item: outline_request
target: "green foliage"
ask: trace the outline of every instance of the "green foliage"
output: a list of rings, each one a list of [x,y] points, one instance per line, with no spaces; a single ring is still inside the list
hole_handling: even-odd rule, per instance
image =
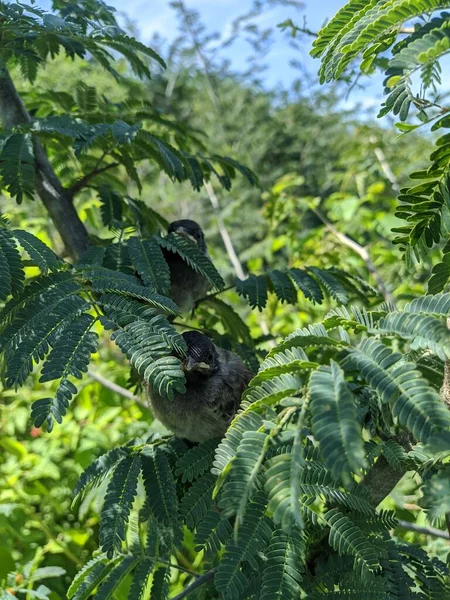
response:
[[[236,279],[236,289],[240,295],[248,300],[252,308],[257,308],[261,311],[267,305],[268,291],[274,292],[280,301],[292,304],[297,303],[297,292],[294,284],[303,294],[305,298],[321,304],[325,294],[335,299],[340,303],[346,304],[349,300],[349,295],[360,298],[366,297],[367,293],[366,289],[356,286],[349,275],[340,270],[334,269],[325,270],[314,267],[310,267],[306,270],[295,268],[283,272],[279,270],[270,271],[265,275],[251,275],[245,280]]]
[[[21,93],[32,120],[3,133],[0,172],[5,190],[19,201],[35,196],[37,157],[45,151],[67,195],[92,233],[92,245],[73,266],[37,203],[11,207],[12,229],[3,218],[0,224],[0,269],[2,370],[7,387],[22,387],[17,397],[7,388],[0,413],[0,533],[0,586],[32,597],[163,599],[184,591],[196,575],[207,577],[193,595],[202,598],[416,598],[447,598],[450,588],[444,550],[420,534],[399,530],[396,516],[406,519],[401,494],[416,497],[421,487],[423,512],[416,514],[442,528],[448,505],[449,414],[439,397],[445,360],[449,357],[447,318],[450,305],[447,283],[448,138],[441,135],[429,171],[423,169],[426,144],[410,134],[406,142],[336,109],[332,92],[294,92],[282,102],[258,86],[241,83],[225,68],[216,67],[195,16],[179,2],[174,4],[196,40],[186,49],[185,31],[171,50],[169,80],[160,75],[161,58],[119,29],[112,12],[102,2],[57,2],[54,14],[15,3],[2,7],[2,59],[34,83]],[[323,77],[347,76],[350,64],[363,51],[363,69],[387,68],[385,113],[399,114],[401,132],[409,128],[404,121],[415,107],[423,123],[441,110],[423,96],[440,84],[435,59],[448,50],[447,12],[422,21],[398,43],[395,37],[404,20],[429,11],[423,2],[363,2],[351,0],[321,32],[313,51],[324,56]],[[223,440],[210,440],[192,448],[162,432],[146,407],[88,380],[73,385],[90,367],[124,386],[126,357],[139,376],[171,401],[174,391],[183,392],[184,326],[205,330],[218,345],[239,352],[257,374],[243,395],[241,406]],[[176,253],[216,290],[179,324],[179,310],[170,298],[169,252]],[[192,194],[207,180],[214,190],[216,179],[227,192],[226,200],[218,194],[219,209],[249,278],[231,285],[231,269],[217,244],[215,213]],[[204,225],[213,262],[180,236],[160,237],[169,225],[158,209],[170,220],[190,214]],[[394,511],[376,510],[371,476],[386,464],[396,477],[413,468],[384,506]],[[373,155],[374,145],[382,147],[403,187],[397,216],[408,221],[403,230],[394,219],[390,185]],[[400,250],[389,243],[392,224],[398,229],[397,244],[422,260],[423,265],[400,264]],[[412,164],[418,185],[403,184],[405,165]],[[266,191],[261,199],[255,176],[240,160],[259,171]],[[209,77],[199,74],[193,61],[200,51]],[[414,95],[414,71],[419,70],[424,94]],[[147,79],[156,66],[156,76],[143,87],[131,73]],[[47,437],[38,425],[48,430],[67,413],[65,420]],[[69,509],[69,494],[78,475],[72,513]],[[448,127],[444,110],[436,122],[436,129]],[[9,566],[13,555],[22,563],[20,573]],[[35,428],[27,432],[30,402]],[[79,58],[69,66],[57,53]],[[95,62],[121,82],[115,86]],[[44,71],[39,68],[50,55],[55,61]],[[422,294],[433,265],[428,297]],[[259,314],[252,313],[237,296],[244,298]],[[55,71],[66,86],[53,85]],[[196,128],[204,125],[208,135],[204,138]],[[437,246],[445,248],[440,266]],[[152,200],[152,208],[133,195]]]
[[[2,148],[0,158],[0,173],[3,184],[9,193],[20,203],[26,197],[34,199],[35,181],[36,177],[34,163],[35,159],[32,139],[30,134],[25,134],[13,133],[3,138]]]
[[[298,532],[294,531],[291,535],[279,530],[275,530],[270,541],[267,552],[267,563],[264,570],[261,591],[261,600],[292,599],[296,599],[301,592],[300,583],[302,580],[300,564],[305,550],[301,536]]]
[[[220,291],[224,286],[223,280],[208,257],[201,252],[196,245],[192,244],[184,237],[174,233],[171,233],[164,238],[159,238],[158,241],[162,247],[178,255],[197,272],[203,275],[210,283],[214,288]]]
[[[323,367],[314,372],[310,380],[311,391],[312,431],[319,444],[324,461],[334,477],[348,475],[352,472],[356,473],[365,466],[364,451],[361,433],[356,417],[356,406],[351,392],[346,383],[343,372],[335,362],[331,360],[331,369]]]

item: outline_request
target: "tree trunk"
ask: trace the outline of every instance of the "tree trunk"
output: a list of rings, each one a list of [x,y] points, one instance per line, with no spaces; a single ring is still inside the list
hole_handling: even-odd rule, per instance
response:
[[[89,244],[88,234],[73,205],[71,196],[62,185],[54,171],[42,146],[36,138],[34,144],[36,173],[37,177],[36,190],[55,225],[62,239],[69,256],[76,259],[82,254]],[[0,117],[6,129],[11,129],[17,126],[32,121],[22,101],[6,68],[0,70]]]

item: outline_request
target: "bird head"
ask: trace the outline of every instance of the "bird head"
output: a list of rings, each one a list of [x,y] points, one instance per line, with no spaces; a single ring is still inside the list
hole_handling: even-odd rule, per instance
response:
[[[184,237],[198,246],[201,251],[206,252],[206,245],[203,232],[200,226],[194,221],[187,219],[183,219],[171,223],[168,228],[168,233],[175,233]]]
[[[217,349],[211,339],[199,332],[195,331],[190,331],[182,334],[187,346],[187,355],[182,361],[182,368],[188,378],[194,378],[199,376],[208,378],[218,372],[220,367]]]

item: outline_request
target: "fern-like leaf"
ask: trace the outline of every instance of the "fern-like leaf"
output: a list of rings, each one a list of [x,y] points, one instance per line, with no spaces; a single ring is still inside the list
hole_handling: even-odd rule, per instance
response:
[[[128,241],[128,248],[132,261],[145,285],[153,288],[163,295],[167,296],[170,290],[170,273],[168,265],[165,260],[160,246],[154,238],[143,240],[137,237],[131,237]]]
[[[179,254],[184,261],[188,263],[191,268],[205,277],[216,290],[222,290],[225,285],[223,280],[211,261],[196,245],[185,238],[175,233],[172,233],[164,238],[155,238],[162,247],[174,253]]]
[[[351,480],[351,473],[359,473],[361,469],[365,467],[365,455],[360,426],[358,424],[356,416],[356,406],[351,392],[345,380],[343,372],[335,362],[331,360],[331,368],[324,366],[313,372],[310,379],[310,390],[312,422],[312,431],[321,448],[322,456],[333,477],[337,478],[341,476],[346,480]]]
[[[34,152],[32,138],[30,134],[14,133],[9,137],[4,145],[0,155],[0,175],[7,190],[17,201],[20,205],[25,196],[33,200],[34,194],[36,177]]]
[[[149,581],[153,571],[155,562],[152,558],[147,557],[140,560],[139,564],[137,565],[129,591],[128,600],[144,600],[148,589]]]
[[[205,517],[212,504],[212,494],[215,483],[215,477],[210,473],[204,473],[200,478],[195,481],[183,497],[180,503],[180,517],[189,529],[194,529],[201,519]]]
[[[215,554],[220,551],[221,547],[225,545],[232,533],[232,528],[229,519],[225,518],[221,513],[215,510],[210,510],[200,522],[197,526],[197,530],[194,539],[197,551],[204,549],[209,554]]]
[[[114,448],[96,459],[83,471],[78,480],[73,491],[73,495],[74,501],[84,492],[89,485],[98,485],[122,459],[130,456],[129,451],[126,446]]]
[[[272,535],[267,551],[267,562],[264,569],[260,600],[295,600],[301,596],[302,592],[300,585],[302,578],[301,572],[302,570],[301,562],[305,554],[305,545],[299,532],[295,530],[289,535],[280,530],[275,530]]]
[[[46,274],[48,270],[55,271],[61,267],[63,263],[53,251],[49,247],[36,237],[27,231],[19,230],[14,230],[13,234],[20,244],[26,251],[43,273]]]
[[[248,582],[247,578],[241,569],[243,561],[247,560],[257,568],[255,558],[257,552],[264,549],[270,538],[271,534],[270,521],[265,514],[266,502],[263,494],[257,494],[251,503],[247,504],[247,510],[242,524],[239,529],[237,538],[231,537],[225,548],[225,552],[216,573],[215,580],[216,587],[226,599],[240,598]]]
[[[439,445],[447,445],[450,441],[450,413],[443,405],[437,392],[422,378],[414,363],[404,363],[394,366],[402,356],[394,352],[376,340],[366,338],[355,349],[351,349],[341,365],[345,368],[356,368],[378,395],[382,402],[390,406],[393,416],[398,419],[399,423],[409,429],[417,439],[427,443]]]
[[[237,293],[244,298],[248,299],[249,303],[252,308],[258,308],[260,312],[266,306],[268,289],[267,280],[265,275],[261,275],[257,276],[252,274],[245,280],[236,279],[235,284]]]
[[[357,527],[352,522],[350,518],[343,514],[337,509],[332,509],[325,514],[325,519],[330,528],[329,541],[330,545],[340,554],[349,554],[354,557],[354,563],[355,569],[361,573],[365,569],[370,572],[375,572],[379,571],[379,557],[375,547],[370,542],[365,534]]]
[[[128,521],[133,502],[137,492],[137,483],[139,474],[141,467],[141,459],[139,455],[129,456],[120,461],[115,470],[108,486],[100,521],[100,544],[103,551],[107,553],[108,559],[112,557],[115,550],[120,550],[125,537],[126,525]]]
[[[70,587],[68,594],[69,600],[86,600],[91,597],[93,593],[100,583],[106,579],[117,563],[119,563],[122,557],[118,556],[108,561],[106,556],[103,554],[92,560],[78,573],[73,582],[74,588]]]
[[[22,292],[25,275],[20,255],[13,237],[11,233],[6,228],[0,227],[0,300],[6,300],[10,294],[17,296]]]
[[[94,597],[94,600],[110,600],[120,584],[137,564],[139,559],[132,555],[126,555],[114,568],[108,575],[106,579],[103,581]]]
[[[175,474],[177,477],[181,477],[183,483],[188,481],[191,482],[195,480],[212,466],[215,453],[219,440],[211,439],[197,445],[185,452],[177,461]]]
[[[239,522],[244,514],[248,499],[253,494],[261,466],[271,438],[265,433],[258,431],[245,431],[236,451],[236,455],[232,465],[231,473],[224,487],[220,501],[220,505],[224,510],[225,515],[237,513]]]
[[[142,473],[148,501],[156,518],[163,524],[169,526],[177,522],[178,516],[178,501],[176,493],[175,483],[168,459],[166,454],[157,448],[150,447],[145,449],[142,455]]]

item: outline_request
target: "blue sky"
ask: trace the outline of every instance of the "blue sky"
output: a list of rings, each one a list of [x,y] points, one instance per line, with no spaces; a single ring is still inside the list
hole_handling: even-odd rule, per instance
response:
[[[169,0],[125,0],[106,0],[107,4],[114,6],[120,15],[125,13],[136,29],[138,37],[145,43],[149,43],[153,35],[157,33],[170,41],[177,36],[177,21]],[[287,88],[293,80],[299,77],[299,71],[290,66],[290,61],[294,59],[300,62],[311,73],[317,72],[319,61],[311,58],[309,54],[311,39],[305,38],[298,51],[290,47],[286,35],[277,30],[276,39],[265,60],[268,68],[263,77],[266,86],[271,88],[280,84]],[[311,30],[317,31],[347,0],[304,0],[304,8],[300,10],[286,6],[276,6],[256,19],[261,28],[273,26],[290,18],[300,26],[306,18],[306,24]],[[229,33],[231,24],[235,18],[249,11],[253,4],[252,0],[184,0],[187,7],[198,11],[208,31],[220,33],[224,37]],[[379,106],[381,95],[380,78],[364,90],[355,90],[346,104],[352,107],[356,102],[367,108]],[[227,49],[224,53],[236,70],[244,70],[250,50],[246,43],[240,42]],[[45,8],[49,8],[51,0],[37,0],[37,4]]]
[[[109,4],[115,6],[118,11],[125,12],[136,24],[142,41],[148,42],[154,33],[159,33],[170,40],[176,36],[177,25],[174,13],[169,4],[169,0],[154,0],[150,2],[143,0],[129,0],[125,3],[121,0],[108,0]],[[256,20],[262,28],[275,25],[289,18],[301,25],[305,16],[310,29],[316,30],[344,4],[346,0],[306,0],[304,9],[300,11],[290,7],[279,6],[267,11]],[[185,4],[199,12],[204,23],[210,31],[216,31],[226,36],[234,19],[250,10],[253,4],[252,0],[185,0]],[[309,58],[307,48],[299,53],[290,47],[285,36],[280,31],[266,61],[269,68],[265,78],[268,85],[274,85],[280,81],[287,85],[299,74],[288,65],[292,58],[303,61],[311,71],[317,69],[318,61]],[[245,61],[248,50],[242,43],[231,47],[226,54],[236,69],[245,68]]]

